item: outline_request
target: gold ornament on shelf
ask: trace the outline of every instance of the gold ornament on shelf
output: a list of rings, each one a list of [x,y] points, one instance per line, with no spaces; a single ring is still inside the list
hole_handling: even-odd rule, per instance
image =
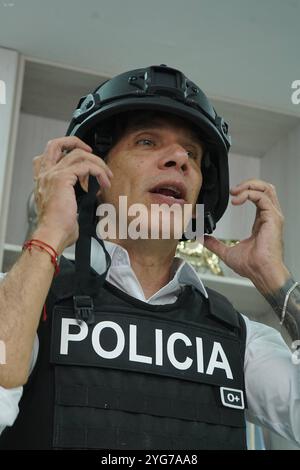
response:
[[[178,243],[176,251],[176,256],[180,257],[191,264],[195,268],[197,272],[202,273],[208,273],[220,276],[224,276],[224,273],[220,265],[221,260],[218,256],[210,251],[197,241],[187,240],[189,241],[182,241]],[[220,240],[229,246],[232,246],[240,242],[237,240]]]

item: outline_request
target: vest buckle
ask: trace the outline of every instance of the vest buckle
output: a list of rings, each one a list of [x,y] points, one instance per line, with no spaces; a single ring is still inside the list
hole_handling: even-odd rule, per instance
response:
[[[86,322],[88,324],[92,324],[95,322],[94,309],[93,299],[89,296],[82,296],[78,295],[80,296],[73,296],[73,302],[75,314],[75,317],[79,325],[83,322],[82,321]]]

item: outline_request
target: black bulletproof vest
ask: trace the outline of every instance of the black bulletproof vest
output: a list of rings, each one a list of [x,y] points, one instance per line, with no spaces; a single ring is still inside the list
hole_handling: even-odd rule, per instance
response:
[[[93,300],[94,310],[87,311],[83,321],[73,307],[72,292],[74,264],[62,257],[60,275],[54,280],[47,299],[47,320],[41,320],[38,331],[40,345],[37,363],[26,386],[20,404],[20,413],[13,427],[5,430],[0,439],[0,448],[5,449],[177,449],[242,449],[246,448],[244,409],[246,405],[243,370],[246,329],[243,318],[222,295],[208,289],[209,301],[191,285],[184,287],[175,303],[166,305],[149,305],[130,296],[106,282]]]

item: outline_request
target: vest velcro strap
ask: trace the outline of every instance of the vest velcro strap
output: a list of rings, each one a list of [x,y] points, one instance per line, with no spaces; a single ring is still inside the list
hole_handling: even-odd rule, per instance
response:
[[[55,429],[54,448],[59,449],[118,449],[135,450],[158,449],[182,450],[195,449],[199,444],[199,440],[192,436],[175,435],[167,436],[161,432],[156,434],[152,430],[148,433],[145,429],[141,429],[138,433],[127,427],[120,426],[111,428],[105,426],[99,427],[79,427],[59,426]],[[205,431],[203,427],[202,436],[202,443],[205,439]],[[207,442],[207,446],[212,445],[212,442]],[[201,437],[201,431],[198,436]]]
[[[60,406],[82,407],[107,410],[117,410],[132,413],[141,413],[166,418],[182,419],[195,422],[200,421],[213,424],[219,423],[235,427],[244,427],[244,413],[239,410],[234,412],[223,407],[217,403],[213,404],[212,392],[211,387],[206,387],[207,396],[194,399],[186,400],[182,399],[174,393],[167,396],[159,396],[159,393],[152,394],[148,391],[139,390],[139,394],[130,393],[130,390],[114,390],[106,387],[88,387],[84,385],[65,385],[57,387],[56,404]],[[174,381],[174,388],[177,384]],[[133,383],[136,383],[133,377]]]

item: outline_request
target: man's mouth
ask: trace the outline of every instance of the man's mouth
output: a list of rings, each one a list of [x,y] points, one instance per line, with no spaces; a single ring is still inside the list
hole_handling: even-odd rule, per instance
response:
[[[150,190],[150,193],[162,196],[162,202],[165,198],[167,200],[166,201],[175,203],[176,202],[181,204],[185,203],[186,190],[185,186],[181,183],[160,183]]]

